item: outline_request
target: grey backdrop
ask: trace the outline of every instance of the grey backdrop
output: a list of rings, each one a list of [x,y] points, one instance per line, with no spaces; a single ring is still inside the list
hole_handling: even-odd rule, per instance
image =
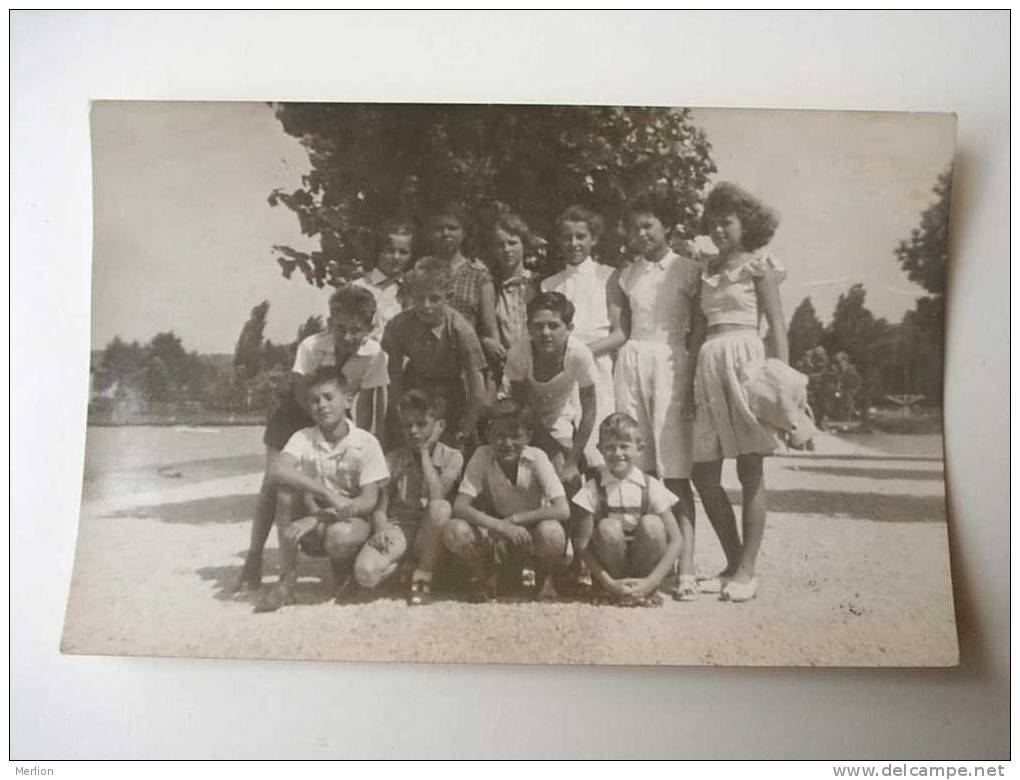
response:
[[[825,757],[1001,758],[1008,755],[1009,656],[1008,357],[1008,13],[581,13],[282,15],[15,12],[11,19],[11,436],[11,756],[16,759],[131,757],[527,756],[538,757]],[[948,329],[946,446],[953,564],[963,663],[957,670],[775,670],[470,667],[61,657],[57,649],[73,554],[80,487],[87,378],[90,245],[87,101],[92,98],[368,100],[633,103],[676,105],[957,111],[959,118]]]

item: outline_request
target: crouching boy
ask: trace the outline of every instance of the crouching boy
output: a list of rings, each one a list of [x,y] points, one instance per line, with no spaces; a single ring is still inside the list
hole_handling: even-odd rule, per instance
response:
[[[372,527],[368,520],[379,499],[380,488],[389,475],[380,445],[373,435],[356,427],[347,417],[349,398],[346,378],[335,366],[323,366],[309,380],[308,391],[310,413],[316,424],[292,435],[269,472],[277,491],[276,522],[280,542],[281,567],[279,580],[256,607],[257,612],[270,612],[293,602],[299,548],[310,555],[329,557],[339,595],[350,582],[353,562],[371,535]]]
[[[382,492],[379,503],[373,514],[374,533],[358,557],[355,567],[355,577],[359,585],[371,588],[395,572],[401,557],[410,551],[415,562],[407,600],[410,605],[421,605],[431,601],[433,571],[443,551],[443,528],[451,516],[451,507],[447,499],[461,473],[464,461],[461,452],[439,441],[445,427],[444,417],[445,405],[442,398],[430,396],[421,390],[409,390],[397,403],[397,412],[404,439],[404,447],[389,454],[386,458],[390,479]]]
[[[539,585],[538,600],[556,599],[552,576],[570,563],[570,546],[563,525],[570,516],[564,489],[547,455],[539,449],[529,446],[528,414],[514,400],[496,401],[489,411],[486,427],[487,444],[477,449],[467,465],[454,506],[454,516],[443,530],[446,548],[469,565],[473,575],[470,596],[472,601],[487,601],[493,597],[499,569],[523,564],[523,578],[529,586],[537,568]]]
[[[576,538],[579,553],[589,568],[596,586],[613,601],[625,605],[658,605],[662,602],[658,589],[678,558],[683,544],[691,545],[692,539],[682,538],[671,508],[679,500],[659,480],[644,473],[634,464],[639,460],[643,444],[638,423],[627,414],[615,413],[607,417],[599,427],[598,445],[605,463],[572,499],[582,513]]]

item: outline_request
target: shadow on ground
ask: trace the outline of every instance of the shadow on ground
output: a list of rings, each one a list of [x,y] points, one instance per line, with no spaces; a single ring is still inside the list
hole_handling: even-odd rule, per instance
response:
[[[768,510],[781,513],[798,513],[863,519],[881,522],[947,522],[944,497],[810,490],[779,490],[770,488],[767,492]],[[728,496],[739,512],[741,494],[739,490],[727,490]]]
[[[256,494],[234,494],[225,496],[217,496],[172,503],[131,507],[105,515],[112,518],[152,518],[168,523],[179,523],[202,525],[210,523],[223,524],[239,523],[252,520],[256,498]]]
[[[851,477],[881,480],[901,480],[942,481],[944,476],[943,470],[924,470],[873,468],[846,466],[794,465],[787,467],[792,471],[812,473],[842,477]]]

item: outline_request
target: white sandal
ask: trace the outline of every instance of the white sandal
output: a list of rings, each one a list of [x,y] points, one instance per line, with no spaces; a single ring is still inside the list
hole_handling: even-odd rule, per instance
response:
[[[749,601],[756,596],[758,581],[756,577],[753,577],[745,583],[741,583],[730,581],[723,589],[721,595],[722,599],[737,603]]]

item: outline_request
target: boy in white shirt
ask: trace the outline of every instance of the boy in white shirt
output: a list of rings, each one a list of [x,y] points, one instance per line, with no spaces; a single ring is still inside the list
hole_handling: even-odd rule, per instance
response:
[[[348,390],[346,377],[336,367],[322,366],[308,381],[309,410],[317,425],[294,433],[270,469],[270,481],[277,490],[276,519],[281,555],[280,579],[255,608],[257,612],[271,612],[294,602],[298,548],[312,555],[324,555],[330,558],[339,596],[350,582],[353,562],[374,531],[369,518],[378,501],[381,486],[389,476],[381,446],[373,435],[357,427],[347,418]]]
[[[635,464],[643,447],[639,424],[626,414],[614,413],[603,422],[599,430],[599,444],[605,463],[573,498],[573,503],[583,512],[575,541],[580,554],[591,572],[595,585],[620,605],[658,605],[662,602],[658,589],[680,555],[682,546],[691,547],[693,539],[682,537],[672,510],[678,499],[659,480],[644,473]]]

